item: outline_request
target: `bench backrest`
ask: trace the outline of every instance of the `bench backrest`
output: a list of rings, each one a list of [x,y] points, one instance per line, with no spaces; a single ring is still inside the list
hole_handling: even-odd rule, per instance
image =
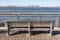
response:
[[[9,26],[12,27],[28,27],[28,22],[9,22]]]
[[[51,26],[51,22],[32,22],[31,25],[33,27],[50,27]]]
[[[51,22],[30,22],[30,26],[33,27],[50,27],[51,26]],[[9,22],[9,26],[12,27],[28,27],[29,26],[29,22],[15,22],[11,21],[13,22]]]

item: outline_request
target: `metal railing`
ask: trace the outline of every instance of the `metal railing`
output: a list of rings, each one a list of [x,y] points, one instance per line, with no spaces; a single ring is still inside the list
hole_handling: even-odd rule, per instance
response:
[[[23,15],[25,14],[22,15],[18,13],[14,13],[16,14],[13,13],[11,14],[5,14],[7,15],[3,14],[0,14],[0,21],[3,22],[6,20],[14,20],[27,21],[51,21],[56,20],[56,16],[50,16],[38,15]],[[45,17],[46,17],[46,18],[45,19]]]
[[[5,13],[6,14],[2,13],[0,14],[0,23],[4,23],[5,22],[5,20],[17,20],[17,21],[55,21],[55,26],[58,26],[58,19],[57,18],[59,17],[59,15],[55,15],[55,14],[49,14],[49,15],[48,14],[38,14],[38,13],[31,13],[31,14],[30,13],[15,13],[15,12]],[[58,17],[57,16],[58,16]],[[57,20],[56,19],[57,19]]]

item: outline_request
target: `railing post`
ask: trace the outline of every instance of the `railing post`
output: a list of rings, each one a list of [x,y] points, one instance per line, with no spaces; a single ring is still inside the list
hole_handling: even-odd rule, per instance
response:
[[[38,22],[40,19],[38,15],[38,17]]]
[[[18,21],[19,20],[18,15],[16,12],[16,20]]]
[[[57,16],[56,22],[55,26],[58,27],[59,25],[59,16]]]

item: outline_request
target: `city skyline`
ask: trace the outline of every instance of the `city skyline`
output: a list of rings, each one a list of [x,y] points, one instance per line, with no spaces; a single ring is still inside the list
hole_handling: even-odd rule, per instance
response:
[[[0,0],[0,6],[28,6],[35,5],[39,5],[41,7],[60,7],[60,0]]]

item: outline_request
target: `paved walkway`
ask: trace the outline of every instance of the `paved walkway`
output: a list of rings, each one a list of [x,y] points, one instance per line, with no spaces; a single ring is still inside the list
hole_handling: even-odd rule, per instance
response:
[[[20,31],[16,32],[15,30],[15,33],[13,35],[9,36],[7,36],[7,32],[5,30],[4,33],[1,29],[0,32],[0,40],[60,40],[60,32],[58,31],[52,32],[55,33],[53,36],[50,36],[50,34],[43,31],[44,32],[41,31],[40,33],[36,31],[34,33],[36,34],[29,36],[28,33],[25,33],[21,31],[20,33]],[[21,32],[22,32],[22,33],[21,34]]]

